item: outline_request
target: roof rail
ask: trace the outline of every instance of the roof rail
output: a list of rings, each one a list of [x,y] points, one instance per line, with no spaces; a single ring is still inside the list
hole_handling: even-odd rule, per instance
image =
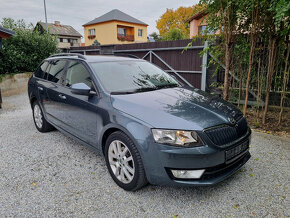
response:
[[[138,59],[141,59],[139,57],[131,54],[119,53],[114,53],[114,56],[118,56],[127,57]]]
[[[54,54],[49,56],[49,57],[53,57],[68,56],[76,56],[81,59],[86,60],[86,57],[84,55],[76,53],[57,53],[59,54]]]

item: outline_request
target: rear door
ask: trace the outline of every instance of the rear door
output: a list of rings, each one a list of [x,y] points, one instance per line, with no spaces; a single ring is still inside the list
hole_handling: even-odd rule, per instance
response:
[[[34,76],[36,79],[37,97],[39,98],[37,98],[39,102],[42,106],[45,104],[42,104],[46,101],[47,97],[46,89],[48,84],[47,83],[46,79],[47,75],[47,71],[49,70],[49,63],[48,61],[44,61],[38,68],[35,73]],[[45,110],[43,106],[44,112]]]
[[[63,124],[64,114],[63,114],[65,102],[65,96],[62,95],[62,90],[61,92],[64,82],[64,77],[67,63],[67,59],[58,59],[50,61],[50,65],[47,76],[47,84],[46,89],[47,95],[48,97],[44,103],[44,105],[48,118],[49,121],[53,123],[59,127],[63,128]]]

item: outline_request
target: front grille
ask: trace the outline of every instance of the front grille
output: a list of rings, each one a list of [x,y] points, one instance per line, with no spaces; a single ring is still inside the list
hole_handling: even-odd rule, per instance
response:
[[[205,132],[209,138],[210,138],[213,143],[219,146],[227,144],[237,139],[246,134],[247,130],[247,123],[244,117],[242,117],[236,124],[235,126],[224,125],[219,127],[209,129],[205,131]]]

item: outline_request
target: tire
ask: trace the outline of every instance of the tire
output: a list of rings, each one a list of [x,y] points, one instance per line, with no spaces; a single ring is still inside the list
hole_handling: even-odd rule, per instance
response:
[[[46,121],[46,120],[43,115],[43,112],[38,102],[39,101],[34,101],[32,105],[32,110],[34,123],[36,127],[39,132],[48,132],[54,130],[54,127]]]
[[[120,131],[118,131],[111,134],[108,138],[106,142],[105,149],[105,158],[107,167],[110,174],[116,184],[125,190],[130,191],[135,191],[145,186],[148,182],[146,177],[144,168],[142,160],[140,155],[135,145],[131,139],[127,135]]]

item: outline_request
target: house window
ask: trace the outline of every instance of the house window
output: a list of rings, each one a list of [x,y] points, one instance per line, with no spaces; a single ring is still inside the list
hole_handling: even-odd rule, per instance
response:
[[[69,42],[67,38],[63,38],[63,42],[66,43],[68,43]]]
[[[118,27],[118,35],[126,36],[126,28],[122,28]]]
[[[198,34],[200,35],[204,35],[206,34],[211,35],[215,33],[213,31],[208,29],[206,25],[201,25],[203,26],[199,26],[198,29]]]
[[[96,29],[89,29],[89,36],[95,36],[96,35],[95,30]]]
[[[138,29],[138,36],[141,37],[142,37],[143,33],[143,30],[142,29]]]

